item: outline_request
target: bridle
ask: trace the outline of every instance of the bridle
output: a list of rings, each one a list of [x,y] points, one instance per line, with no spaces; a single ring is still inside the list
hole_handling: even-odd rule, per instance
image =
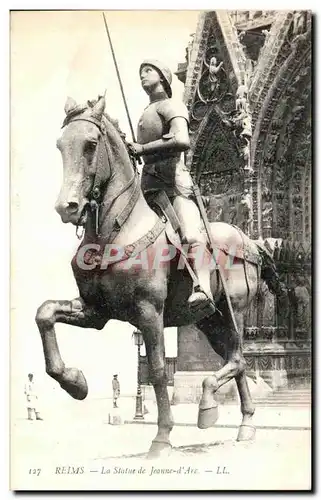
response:
[[[89,197],[89,206],[91,211],[94,215],[95,221],[95,236],[98,237],[100,236],[99,232],[100,218],[103,219],[103,207],[104,203],[102,198],[101,179],[101,172],[104,156],[105,155],[110,166],[111,162],[110,153],[107,142],[107,135],[104,123],[99,119],[94,116],[84,117],[74,116],[66,124],[76,121],[85,121],[94,124],[99,130],[102,133],[96,148],[99,148],[102,141],[104,150],[98,150],[95,156],[96,162],[96,167],[94,181]],[[134,185],[133,194],[128,204],[121,213],[119,217],[115,218],[114,226],[109,237],[114,238],[119,231],[122,225],[128,217],[135,205],[139,195],[140,187],[138,172],[136,166],[136,160],[131,153],[130,149],[127,148],[128,153],[134,167],[133,176],[117,194],[112,201],[104,215],[105,216],[115,201],[133,185]],[[76,235],[78,239],[82,239],[85,229],[79,234],[78,231],[80,226],[77,224],[76,231]],[[102,160],[99,165],[100,158]]]

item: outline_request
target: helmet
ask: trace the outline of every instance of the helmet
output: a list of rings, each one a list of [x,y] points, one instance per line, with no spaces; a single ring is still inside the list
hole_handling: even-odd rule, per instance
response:
[[[141,72],[142,67],[147,65],[153,67],[160,72],[164,80],[164,87],[169,97],[172,97],[171,82],[172,84],[172,74],[169,68],[165,66],[162,62],[158,61],[159,60],[147,59],[149,60],[144,60],[140,66],[139,72]]]

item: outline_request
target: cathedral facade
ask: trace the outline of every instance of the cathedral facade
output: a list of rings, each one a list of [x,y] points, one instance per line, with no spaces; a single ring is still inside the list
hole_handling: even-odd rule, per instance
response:
[[[312,147],[311,124],[312,14],[307,11],[223,11],[206,11],[200,15],[197,27],[186,50],[186,61],[178,66],[176,74],[185,85],[184,99],[190,114],[191,149],[186,158],[187,163],[207,202],[209,221],[223,221],[239,226],[250,238],[262,240],[273,255],[281,278],[287,286],[288,294],[286,305],[281,305],[262,282],[259,298],[245,317],[244,346],[248,374],[254,381],[261,377],[273,390],[308,380],[311,370],[311,216],[312,210],[311,175]],[[213,353],[205,337],[194,325],[178,328],[178,352],[174,382],[174,402],[198,401],[204,376],[221,366],[222,360]]]

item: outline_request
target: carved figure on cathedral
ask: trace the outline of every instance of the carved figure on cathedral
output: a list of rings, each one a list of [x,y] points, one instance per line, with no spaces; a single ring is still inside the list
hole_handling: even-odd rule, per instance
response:
[[[251,115],[249,114],[244,113],[243,117],[242,118],[242,124],[241,122],[242,131],[240,135],[245,137],[248,138],[252,137],[252,122]]]
[[[248,171],[246,172],[252,173],[253,171],[250,160],[250,141],[247,139],[245,139],[245,143],[242,148],[241,153],[243,158],[245,162],[245,166],[244,169]]]
[[[251,59],[247,58],[246,61],[245,65],[246,65],[245,69],[246,77],[246,82],[248,89],[250,86],[250,85],[252,78],[253,77],[256,64],[256,61],[254,61]]]
[[[236,100],[236,115],[234,119],[236,126],[241,128],[242,130],[240,134],[241,137],[250,138],[252,137],[252,118],[249,107],[248,98],[247,99],[248,90],[245,85],[240,85],[237,91]]]
[[[272,216],[273,206],[273,205],[272,201],[266,201],[263,206],[262,215],[263,220],[266,221],[270,221]]]
[[[248,99],[247,101],[248,90],[246,86],[244,85],[240,85],[237,90],[236,97],[236,111],[248,111]]]
[[[295,312],[296,328],[304,331],[308,334],[310,326],[310,296],[303,277],[299,276],[297,279],[297,285],[294,289],[294,304]]]
[[[238,221],[243,230],[246,234],[249,234],[250,225],[252,221],[251,213],[252,209],[252,198],[250,193],[248,189],[245,189],[240,201],[240,205],[239,216],[240,220]]]
[[[251,209],[252,199],[248,189],[245,189],[245,190],[242,196],[241,203],[245,209],[246,209],[249,213]]]
[[[223,61],[221,61],[218,65],[217,62],[217,58],[213,56],[210,60],[209,67],[208,65],[209,73],[209,77],[210,89],[212,93],[215,91],[218,86],[218,80],[217,75],[221,69],[223,65]]]
[[[190,39],[188,43],[188,45],[185,50],[186,54],[185,55],[185,59],[187,63],[189,63],[191,58],[191,54],[194,41],[195,33],[191,33],[193,34],[190,34]]]
[[[296,36],[302,34],[306,29],[306,27],[307,11],[294,11],[293,20],[293,36]]]

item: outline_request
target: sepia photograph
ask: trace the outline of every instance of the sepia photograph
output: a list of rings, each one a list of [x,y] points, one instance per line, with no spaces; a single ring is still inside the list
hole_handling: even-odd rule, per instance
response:
[[[10,10],[10,491],[312,491],[312,267],[312,55],[314,14],[308,10]]]

